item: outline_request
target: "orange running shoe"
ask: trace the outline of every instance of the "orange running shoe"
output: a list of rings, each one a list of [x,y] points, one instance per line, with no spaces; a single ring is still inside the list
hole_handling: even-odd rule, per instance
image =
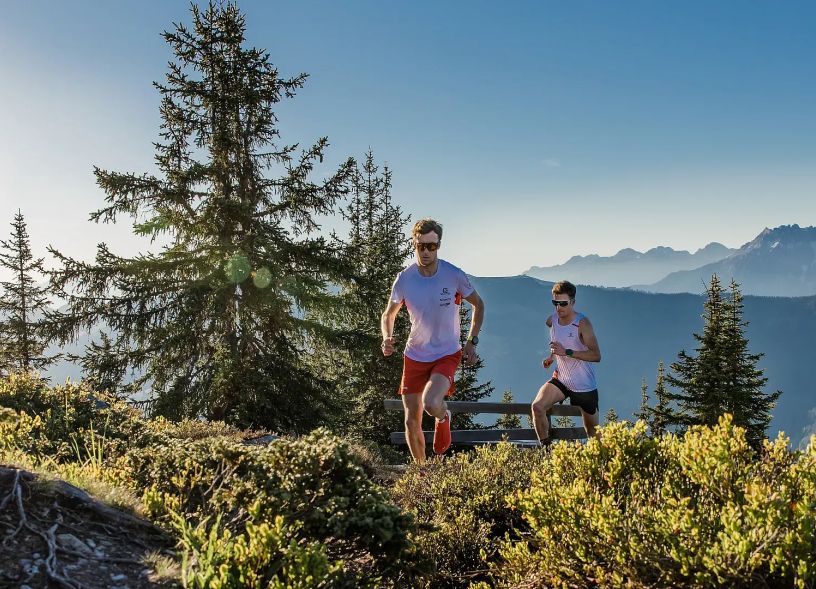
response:
[[[443,454],[451,447],[451,430],[450,426],[451,422],[451,412],[448,410],[444,421],[436,420],[435,427],[433,445],[434,452],[439,455]]]

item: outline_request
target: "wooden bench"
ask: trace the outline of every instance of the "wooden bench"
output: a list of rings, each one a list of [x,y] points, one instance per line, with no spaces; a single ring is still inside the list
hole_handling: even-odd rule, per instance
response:
[[[534,429],[524,428],[520,429],[491,429],[451,430],[452,445],[479,445],[496,443],[505,439],[517,445],[538,445],[538,440]],[[531,404],[522,403],[447,401],[447,405],[452,414],[486,414],[531,415]],[[575,440],[587,438],[585,427],[553,427],[550,420],[551,416],[581,416],[581,408],[568,405],[555,405],[548,412],[548,421],[550,421],[550,437],[554,440]],[[403,411],[402,399],[385,399],[384,404],[386,410]],[[405,432],[392,432],[390,436],[390,442],[395,445],[406,445]],[[434,431],[424,431],[426,443],[432,443]]]

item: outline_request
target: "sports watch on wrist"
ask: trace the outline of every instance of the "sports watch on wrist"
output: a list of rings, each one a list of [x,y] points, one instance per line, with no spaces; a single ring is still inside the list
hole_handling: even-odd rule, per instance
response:
[[[471,342],[474,346],[477,346],[479,342],[479,337],[474,335],[467,338],[467,341]]]
[[[565,351],[565,355],[569,357],[572,357],[574,352],[573,351],[572,349],[566,349]]]

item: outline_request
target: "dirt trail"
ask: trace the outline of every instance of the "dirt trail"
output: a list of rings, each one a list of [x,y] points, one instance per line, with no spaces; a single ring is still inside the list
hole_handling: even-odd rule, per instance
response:
[[[11,587],[61,587],[66,589],[97,588],[135,589],[171,586],[159,576],[156,569],[173,565],[172,540],[150,522],[101,503],[80,489],[62,481],[43,480],[36,474],[10,466],[0,466],[0,588]],[[166,562],[159,568],[144,559],[149,555],[161,555]]]

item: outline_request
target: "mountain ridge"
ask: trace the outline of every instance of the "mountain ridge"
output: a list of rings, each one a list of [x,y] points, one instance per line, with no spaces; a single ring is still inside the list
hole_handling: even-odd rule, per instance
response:
[[[673,272],[652,284],[635,284],[630,288],[656,293],[702,292],[702,286],[709,281],[712,274],[716,274],[726,283],[733,279],[740,283],[743,294],[762,296],[808,296],[816,294],[816,227],[801,227],[797,224],[784,225],[771,229],[767,227],[751,241],[745,244],[733,255],[697,268]]]
[[[725,258],[738,250],[729,248],[718,242],[712,242],[692,253],[687,250],[678,250],[665,246],[657,246],[644,252],[629,248],[623,248],[612,256],[602,256],[594,254],[572,256],[565,263],[547,267],[533,266],[522,274],[542,280],[556,281],[566,279],[578,284],[598,286],[627,287],[633,284],[642,283],[646,284],[657,281],[674,271],[695,268]]]

